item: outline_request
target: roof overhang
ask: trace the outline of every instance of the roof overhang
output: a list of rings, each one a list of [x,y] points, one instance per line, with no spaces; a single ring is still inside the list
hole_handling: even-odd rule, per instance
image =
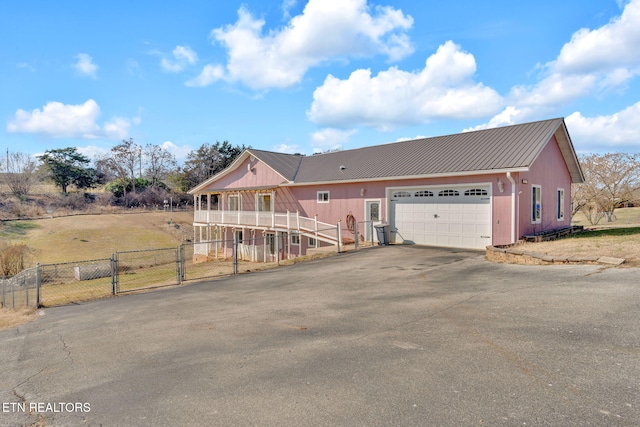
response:
[[[198,193],[203,194],[212,194],[231,193],[235,193],[247,191],[261,191],[272,190],[278,188],[278,185],[268,185],[266,186],[259,186],[245,187],[229,188],[207,189]]]
[[[204,192],[206,190],[207,194],[213,192],[206,188],[211,184],[229,174],[234,171],[248,158],[255,158],[259,159],[259,157],[252,153],[250,149],[245,149],[228,167],[217,174],[204,181],[188,191],[187,190],[187,194],[195,194]],[[264,164],[276,173],[282,177],[284,181],[288,181],[284,176],[274,169],[268,164],[263,162],[262,162]]]
[[[584,176],[578,159],[563,119],[562,127],[560,125],[554,134],[560,150],[563,156],[571,177],[572,183],[580,183],[584,182]]]
[[[460,171],[433,174],[413,175],[368,178],[348,179],[329,181],[306,182],[298,183],[290,182],[281,184],[282,187],[311,186],[309,185],[325,185],[347,183],[374,182],[385,181],[410,180],[415,179],[427,179],[453,177],[468,176],[478,176],[494,174],[504,174],[508,172],[514,173],[517,172],[525,172],[529,171],[529,167],[522,167],[518,168],[499,169],[476,171]]]

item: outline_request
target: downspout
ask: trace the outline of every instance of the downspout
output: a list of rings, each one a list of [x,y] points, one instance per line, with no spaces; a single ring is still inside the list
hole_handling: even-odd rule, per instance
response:
[[[506,172],[506,177],[511,183],[511,239],[511,243],[515,243],[516,239],[516,230],[517,226],[516,219],[516,185],[515,181],[511,175],[511,172]]]

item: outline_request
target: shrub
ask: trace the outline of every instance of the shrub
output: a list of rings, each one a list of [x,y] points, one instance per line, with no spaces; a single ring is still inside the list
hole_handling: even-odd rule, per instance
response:
[[[17,274],[26,268],[28,262],[32,255],[32,250],[25,244],[9,244],[5,242],[0,242],[0,273],[5,276],[12,276]]]

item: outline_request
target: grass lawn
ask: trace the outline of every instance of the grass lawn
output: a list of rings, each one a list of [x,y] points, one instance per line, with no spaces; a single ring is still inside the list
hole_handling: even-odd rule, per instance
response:
[[[34,250],[33,259],[41,264],[65,262],[105,258],[109,258],[114,251],[121,251],[175,247],[187,238],[192,238],[191,226],[193,219],[193,212],[175,212],[171,214],[164,211],[138,213],[97,215],[83,215],[48,218],[24,221],[3,221],[0,230],[0,238],[16,243],[24,243]]]
[[[640,208],[616,209],[614,221],[607,223],[605,219],[596,226],[590,226],[582,214],[576,215],[574,224],[584,226],[588,231],[553,241],[534,243],[526,243],[518,248],[529,251],[559,256],[569,255],[586,256],[606,256],[625,259],[625,266],[640,267]]]

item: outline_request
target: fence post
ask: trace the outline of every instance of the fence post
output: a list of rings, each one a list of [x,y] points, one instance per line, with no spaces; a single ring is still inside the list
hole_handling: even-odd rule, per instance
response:
[[[341,220],[339,220],[336,227],[337,227],[337,252],[340,253],[341,251]]]
[[[39,308],[41,305],[41,278],[40,265],[38,262],[36,265],[36,308]]]
[[[239,237],[237,233],[234,233],[233,248],[233,273],[234,275],[238,274],[238,253],[239,241]]]
[[[115,254],[114,252],[111,256],[111,291],[112,295],[116,295],[116,267]]]
[[[359,241],[358,230],[357,221],[354,221],[354,246],[356,250],[358,249]]]
[[[275,237],[275,252],[277,264],[279,267],[280,263],[280,239],[278,236],[278,231],[276,231],[275,234],[274,239]]]
[[[181,278],[181,261],[180,250],[181,246],[178,246],[175,251],[176,275],[177,284],[179,285],[182,283]]]
[[[185,251],[184,244],[180,244],[180,260],[181,284],[184,280],[186,275],[186,268]],[[209,253],[208,250],[208,243],[207,245],[207,257]]]
[[[0,308],[6,308],[6,301],[5,297],[6,287],[6,280],[3,276],[2,281],[2,305]]]
[[[373,248],[374,244],[374,228],[373,221],[370,221],[370,227],[371,245]]]

